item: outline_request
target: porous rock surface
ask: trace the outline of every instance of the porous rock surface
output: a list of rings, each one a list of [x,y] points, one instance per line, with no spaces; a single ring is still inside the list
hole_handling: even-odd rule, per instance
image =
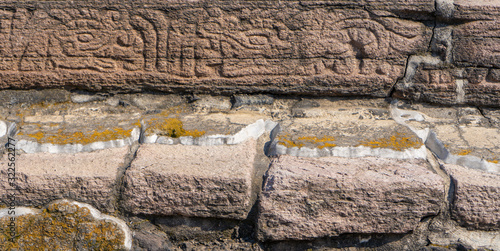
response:
[[[5,226],[10,224],[14,226],[14,229],[3,227],[0,230],[0,250],[130,250],[131,246],[131,234],[124,222],[114,217],[102,214],[87,204],[66,200],[58,200],[43,207],[42,210],[37,209],[23,208],[14,209],[17,214],[9,214],[9,209],[4,209],[0,210],[0,225]],[[11,239],[13,229],[15,238]]]
[[[183,1],[167,2],[154,0],[144,4],[139,1],[113,1],[104,3],[96,1],[49,1],[14,3],[2,2],[2,20],[7,25],[1,27],[0,48],[10,48],[0,52],[0,88],[48,88],[53,87],[82,88],[90,90],[156,90],[169,92],[188,91],[217,93],[256,92],[311,94],[321,92],[325,95],[367,95],[385,97],[397,79],[402,76],[408,55],[425,52],[432,38],[432,28],[425,22],[432,21],[434,0],[392,1],[351,1],[337,0],[328,2],[329,8],[310,0],[307,4],[297,1],[238,2],[218,1]]]
[[[66,198],[76,200],[87,203],[101,210],[114,211],[115,185],[119,168],[123,167],[129,151],[128,147],[106,149],[89,153],[84,152],[71,154],[67,153],[53,154],[44,153],[22,154],[16,156],[15,162],[9,162],[7,153],[0,160],[0,165],[7,167],[8,163],[15,163],[15,172],[9,171],[5,168],[0,170],[1,179],[0,184],[0,192],[2,204],[9,205],[7,194],[14,193],[16,205],[31,206],[42,206],[54,200]],[[12,178],[14,173],[16,180],[12,186],[7,178]]]
[[[437,1],[439,3],[449,3],[438,5],[437,13],[448,13],[442,16],[448,23],[438,23],[435,29],[434,38],[431,44],[432,55],[410,57],[405,79],[399,82],[393,96],[442,104],[470,104],[490,106],[498,106],[499,102],[500,82],[500,56],[498,52],[500,47],[500,40],[498,30],[498,23],[500,19],[500,5],[497,1],[481,0],[477,1],[463,0]]]
[[[211,249],[234,250],[306,250],[311,249],[430,250],[475,249],[500,250],[498,178],[500,171],[500,36],[499,32],[500,2],[493,0],[333,0],[323,1],[129,0],[79,1],[1,1],[0,6],[0,164],[0,206],[11,206],[8,200],[7,141],[16,137],[16,206],[41,206],[55,199],[70,198],[91,204],[103,211],[114,211],[136,230],[133,250],[194,250]],[[251,133],[266,134],[271,130],[269,139],[236,144]],[[264,154],[271,156],[284,155],[275,159],[261,188],[261,173],[270,161]],[[395,98],[410,101],[392,107]],[[66,237],[67,248],[73,247],[72,237]]]
[[[361,158],[349,158],[327,157],[318,159],[287,156],[281,156],[273,161],[267,175],[260,200],[258,225],[260,237],[264,239],[277,240],[295,239],[300,240],[332,236],[348,233],[406,233],[414,229],[419,221],[424,217],[438,214],[441,202],[444,197],[442,178],[428,170],[426,162],[419,160],[402,161],[371,157]]]
[[[238,145],[198,146],[147,144],[141,146],[131,166],[126,172],[123,195],[123,206],[129,212],[135,214],[172,215],[178,215],[196,217],[214,217],[240,219],[245,219],[252,205],[252,179],[255,171],[253,165],[256,152],[255,140],[251,139]]]
[[[487,173],[483,171],[470,169],[456,165],[445,164],[444,169],[450,176],[453,182],[452,185],[454,186],[451,209],[452,215],[461,225],[471,229],[492,230],[500,230],[500,175],[496,174]]]

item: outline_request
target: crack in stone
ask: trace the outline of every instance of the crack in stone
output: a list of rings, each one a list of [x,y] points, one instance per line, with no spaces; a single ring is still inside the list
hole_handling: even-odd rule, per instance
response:
[[[487,119],[489,126],[494,127],[494,123],[491,118],[492,117],[487,116],[484,111],[484,108],[476,106],[478,107],[475,108],[477,108],[481,115],[482,116],[486,119]]]
[[[126,156],[124,160],[124,162],[122,166],[118,168],[117,173],[116,180],[114,186],[114,196],[115,208],[121,211],[124,216],[125,209],[124,211],[121,203],[123,199],[123,191],[125,190],[124,185],[124,178],[127,171],[130,167],[133,161],[136,159],[138,150],[140,146],[140,143],[136,142],[138,143],[132,144],[129,148],[129,152]]]

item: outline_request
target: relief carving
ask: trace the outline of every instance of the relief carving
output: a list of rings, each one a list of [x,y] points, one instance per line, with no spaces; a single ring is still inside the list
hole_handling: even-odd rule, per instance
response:
[[[430,38],[430,30],[420,23],[388,17],[374,18],[365,10],[336,10],[316,9],[308,11],[269,9],[238,9],[230,12],[216,8],[194,8],[187,10],[106,10],[86,8],[39,10],[30,11],[23,9],[12,11],[0,10],[0,70],[42,71],[63,69],[68,70],[87,70],[100,72],[135,71],[159,72],[182,78],[212,78],[221,77],[230,78],[257,75],[296,75],[303,76],[320,75],[391,76],[399,73],[407,55],[423,49]]]
[[[136,16],[132,17],[126,12],[112,11],[101,11],[89,9],[78,10],[72,9],[66,10],[53,10],[50,15],[61,22],[53,32],[50,37],[49,57],[56,68],[75,69],[88,69],[103,72],[110,72],[122,69],[132,71],[144,69],[145,64],[144,51],[145,50],[143,37],[139,31],[132,24],[141,29],[141,18]]]

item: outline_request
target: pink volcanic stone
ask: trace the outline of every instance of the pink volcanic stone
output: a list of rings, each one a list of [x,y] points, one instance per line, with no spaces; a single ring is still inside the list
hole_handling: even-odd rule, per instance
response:
[[[451,177],[454,187],[451,210],[453,218],[458,221],[461,225],[472,229],[489,230],[500,230],[500,174],[488,173],[478,170],[471,169],[456,165],[445,164],[444,169]]]
[[[257,151],[255,140],[249,140],[244,143],[236,145],[203,146],[146,144],[141,146],[137,154],[137,158],[133,161],[125,176],[125,188],[123,194],[123,204],[126,210],[135,214],[172,215],[178,215],[194,217],[212,217],[245,219],[252,205],[252,180],[254,172],[254,159]]]
[[[17,188],[13,191],[9,191],[12,187],[8,182],[8,173],[7,166],[9,162],[5,153],[0,161],[0,166],[5,167],[0,169],[0,196],[2,204],[8,204],[6,193],[14,193],[16,206],[42,206],[54,200],[65,198],[87,203],[92,205],[100,210],[109,211],[115,211],[116,191],[115,186],[119,168],[123,168],[126,158],[129,153],[129,147],[121,147],[101,150],[92,152],[51,154],[49,153],[17,154],[15,161],[15,175],[17,179],[15,184]]]
[[[273,161],[267,175],[260,201],[258,221],[259,238],[264,240],[309,239],[348,233],[405,233],[414,229],[419,221],[424,217],[438,214],[440,205],[444,199],[444,188],[442,178],[427,169],[427,163],[422,160],[400,160],[371,157],[363,158],[341,158],[337,157],[317,158],[306,158],[287,156],[281,156]]]

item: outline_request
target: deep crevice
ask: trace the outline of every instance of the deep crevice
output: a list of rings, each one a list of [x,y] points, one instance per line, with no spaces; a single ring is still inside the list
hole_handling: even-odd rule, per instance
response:
[[[387,95],[387,98],[394,98],[394,94],[396,90],[396,87],[399,82],[404,80],[406,77],[410,61],[410,58],[414,55],[409,55],[407,58],[405,65],[404,72],[400,78],[396,79],[395,83],[392,85]]]
[[[455,197],[456,183],[454,179],[450,176],[450,183],[447,196],[448,205],[448,209],[451,216],[452,210],[452,209]]]
[[[125,158],[124,163],[117,171],[117,175],[115,183],[115,199],[114,204],[115,202],[115,208],[123,214],[121,215],[125,215],[121,202],[123,201],[123,193],[125,189],[124,185],[125,181],[125,175],[127,171],[130,167],[133,161],[136,159],[138,150],[141,144],[137,142],[129,146],[129,152]]]

